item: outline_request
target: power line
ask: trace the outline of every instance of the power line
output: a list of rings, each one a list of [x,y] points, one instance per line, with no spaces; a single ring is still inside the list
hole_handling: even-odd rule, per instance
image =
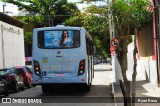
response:
[[[3,14],[5,11],[6,3],[3,3]]]

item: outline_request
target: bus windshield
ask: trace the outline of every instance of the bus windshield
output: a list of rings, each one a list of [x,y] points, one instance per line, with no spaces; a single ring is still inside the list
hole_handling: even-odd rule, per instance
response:
[[[78,30],[47,30],[45,31],[39,31],[38,34],[38,47],[44,49],[54,49],[69,48],[76,48],[80,47],[80,31]]]

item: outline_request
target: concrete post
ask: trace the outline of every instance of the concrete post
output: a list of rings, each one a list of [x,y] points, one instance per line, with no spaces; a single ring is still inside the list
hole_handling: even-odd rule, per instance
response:
[[[120,79],[121,81],[122,79],[121,68],[117,58],[117,55],[114,51],[114,56],[112,56],[112,64],[113,78],[113,82],[118,84]]]

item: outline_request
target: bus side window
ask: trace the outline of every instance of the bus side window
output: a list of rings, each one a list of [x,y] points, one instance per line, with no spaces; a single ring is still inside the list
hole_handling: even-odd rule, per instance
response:
[[[89,55],[88,46],[88,38],[86,36],[86,50],[87,48],[86,52],[87,50],[87,55]]]
[[[80,32],[78,31],[74,31],[73,36],[74,34],[73,39],[73,47],[79,47],[80,45]]]
[[[38,37],[38,47],[40,48],[44,48],[44,31],[39,31],[38,34],[37,39]]]
[[[93,55],[93,44],[94,43],[90,42],[90,55]]]
[[[87,51],[87,55],[91,55],[91,49],[92,51],[91,46],[91,42],[87,37],[86,39],[86,43]]]

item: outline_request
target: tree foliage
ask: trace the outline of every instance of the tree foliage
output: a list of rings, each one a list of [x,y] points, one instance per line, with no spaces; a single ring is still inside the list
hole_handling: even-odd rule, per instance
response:
[[[149,0],[117,0],[117,2],[113,3],[111,7],[111,12],[113,17],[113,21],[115,25],[115,27],[118,32],[120,41],[122,41],[118,46],[116,50],[117,50],[119,60],[122,61],[123,59],[122,55],[127,52],[126,48],[129,42],[128,41],[129,36],[127,35],[133,35],[135,34],[135,30],[139,31],[145,26],[149,23],[151,22],[152,18],[152,13],[150,11],[151,4],[150,4]]]
[[[1,0],[4,2],[10,3],[15,5],[18,6],[18,9],[23,11],[28,12],[28,13],[30,16],[24,18],[24,21],[31,22],[37,25],[38,26],[48,26],[60,24],[62,23],[71,16],[75,14],[75,13],[80,11],[78,9],[76,5],[77,4],[72,3],[68,3],[67,0]]]
[[[30,32],[26,32],[24,33],[24,37],[25,41],[24,39],[25,46],[30,45],[32,45],[32,34],[34,33]]]
[[[111,12],[113,16],[113,20],[117,29],[118,30],[120,35],[125,36],[123,35],[128,35],[132,33],[134,33],[135,27],[137,30],[141,30],[141,28],[142,28],[149,22],[150,22],[152,17],[151,16],[151,12],[149,11],[149,7],[151,6],[149,1],[147,0],[117,0],[117,2],[113,3],[111,7]]]
[[[108,18],[107,13],[108,11],[106,7],[103,7],[103,8],[92,5],[93,6],[88,7],[85,11],[85,12],[77,14],[77,15],[70,18],[71,19],[66,20],[65,24],[67,25],[74,26],[78,26],[86,28],[87,30],[92,36],[97,48],[97,51],[102,51],[99,53],[105,56],[105,57],[109,56],[109,49],[110,43],[109,39],[108,22]]]
[[[126,73],[127,69],[127,48],[129,39],[129,35],[135,35],[135,40],[136,38],[137,32],[139,32],[145,26],[152,21],[152,14],[150,10],[151,5],[149,1],[150,0],[117,0],[116,2],[111,5],[111,12],[113,17],[113,21],[115,25],[116,30],[118,31],[119,37],[119,43],[116,48],[116,52],[118,55],[117,57],[120,64],[123,78],[124,84],[124,86],[121,86],[123,93],[122,91],[124,98],[124,105],[126,106],[130,106],[133,102],[132,106],[134,106],[135,101],[135,97],[134,99],[136,92],[135,94],[136,74],[136,67],[137,63],[136,58],[137,49],[136,45],[136,41],[134,41],[134,45],[135,47],[133,52],[134,56],[134,65],[132,77],[132,92],[130,92],[130,81],[128,81]],[[130,94],[132,94],[132,102],[131,101],[130,96],[131,98]]]
[[[74,13],[80,12],[77,7],[76,4],[72,3],[68,3],[67,0],[1,0],[4,2],[10,3],[15,5],[19,7],[17,8],[22,11],[24,14],[25,12],[27,16],[25,16],[22,18],[20,19],[23,21],[34,24],[34,27],[38,27],[51,26],[64,23],[66,19],[68,19],[72,16],[76,14]],[[30,45],[32,40],[32,32],[25,32],[24,35],[25,35],[24,37],[25,41],[25,45]]]

